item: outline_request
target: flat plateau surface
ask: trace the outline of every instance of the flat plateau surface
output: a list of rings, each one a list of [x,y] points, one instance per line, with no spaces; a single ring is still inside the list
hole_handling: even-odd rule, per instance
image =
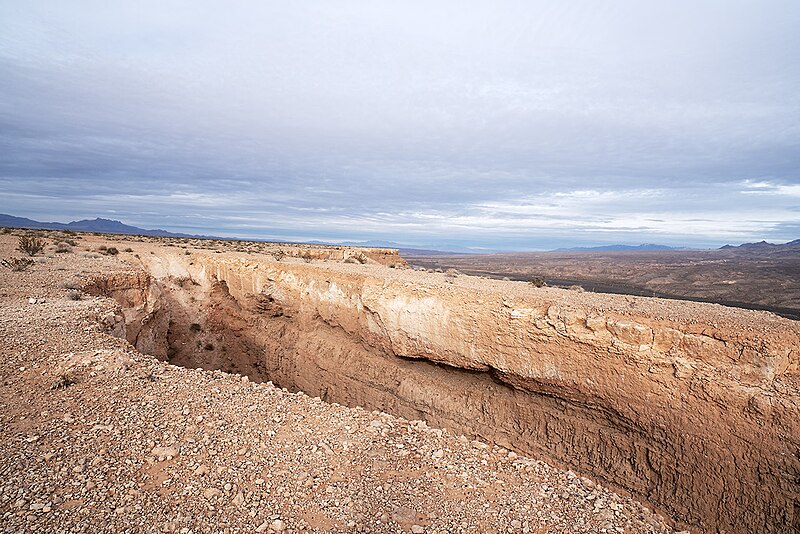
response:
[[[460,254],[428,256],[416,255],[403,256],[412,264],[430,268],[454,268],[466,273],[525,280],[535,276],[542,277],[552,285],[564,286],[581,285],[585,290],[592,291],[695,300],[747,308],[766,309],[794,319],[800,319],[800,246],[753,249],[737,249],[698,251],[651,251],[512,253],[478,255]]]
[[[331,403],[232,374],[179,367],[138,352],[124,340],[105,333],[102,325],[114,323],[119,308],[112,299],[71,292],[89,277],[142,270],[142,260],[184,253],[182,249],[117,237],[84,236],[70,253],[54,254],[52,245],[23,273],[0,267],[0,518],[4,532],[479,532],[673,532],[661,519],[637,502],[565,470],[556,469],[543,462],[414,421]],[[331,270],[367,270],[408,283],[434,286],[448,283],[439,275],[391,269],[380,265],[347,265],[331,262]],[[14,235],[0,235],[0,258],[19,256]],[[232,251],[233,244],[218,244],[223,256],[260,258],[259,250]],[[619,305],[621,296],[585,295],[597,308]],[[636,301],[633,305],[665,315],[668,304]],[[94,252],[100,245],[118,247],[118,257]],[[465,287],[486,281],[461,276],[457,282]],[[507,284],[510,292],[527,290],[523,285]],[[189,247],[184,254],[214,254]],[[303,259],[288,257],[282,261],[301,264]],[[768,319],[757,327],[772,328]],[[731,314],[720,306],[719,316]]]

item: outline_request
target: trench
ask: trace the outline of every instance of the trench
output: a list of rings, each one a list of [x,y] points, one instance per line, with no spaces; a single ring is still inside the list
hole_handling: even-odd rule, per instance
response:
[[[246,375],[253,381],[266,382],[324,400],[426,421],[429,425],[486,441],[588,476],[624,494],[632,495],[663,513],[679,527],[695,531],[756,532],[791,532],[800,529],[797,461],[775,467],[749,436],[742,445],[737,438],[685,434],[631,417],[600,399],[582,396],[555,383],[517,379],[492,369],[464,369],[419,358],[406,358],[369,339],[354,335],[352,330],[298,307],[303,304],[264,293],[233,296],[225,281],[213,279],[199,283],[187,276],[156,279],[145,273],[97,278],[84,287],[87,292],[116,299],[125,319],[124,337],[140,351],[179,366],[219,370]],[[733,480],[748,463],[759,472],[757,480]],[[782,479],[775,483],[769,479],[773,471]],[[795,481],[786,483],[787,470]],[[761,437],[763,447],[772,446]]]

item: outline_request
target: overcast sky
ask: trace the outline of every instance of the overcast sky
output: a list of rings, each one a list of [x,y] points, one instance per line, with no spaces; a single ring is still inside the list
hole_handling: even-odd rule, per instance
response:
[[[500,2],[432,1],[149,2],[0,0],[0,212],[49,221],[105,217],[144,227],[196,233],[292,239],[356,240],[383,239],[406,244],[528,250],[583,244],[651,242],[701,246],[757,240],[785,241],[800,238],[800,2],[792,0]]]

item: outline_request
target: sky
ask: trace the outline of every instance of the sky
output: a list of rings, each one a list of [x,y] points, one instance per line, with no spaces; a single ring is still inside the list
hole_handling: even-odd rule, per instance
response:
[[[0,212],[54,222],[104,216],[142,227],[203,234],[295,240],[386,240],[413,246],[483,250],[545,250],[564,246],[649,243],[701,247],[760,240],[783,242],[800,238],[800,6],[796,0],[550,1],[224,1],[0,1]]]

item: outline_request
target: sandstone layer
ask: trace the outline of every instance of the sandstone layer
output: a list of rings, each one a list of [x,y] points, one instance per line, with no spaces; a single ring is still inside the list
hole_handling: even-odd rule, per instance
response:
[[[534,288],[526,284],[335,263],[302,264],[200,253],[187,256],[153,255],[143,257],[147,278],[136,272],[105,292],[123,302],[135,284],[140,292],[134,327],[139,349],[169,356],[174,363],[229,369],[339,403],[376,409],[454,430],[574,469],[655,505],[679,523],[703,531],[746,532],[788,532],[800,528],[800,461],[797,380],[800,339],[797,323],[767,313],[736,310],[713,305]],[[190,320],[197,321],[203,335],[227,352],[210,354],[186,333]],[[171,339],[160,334],[166,327],[180,333]],[[152,332],[142,336],[142,325],[152,324]]]

